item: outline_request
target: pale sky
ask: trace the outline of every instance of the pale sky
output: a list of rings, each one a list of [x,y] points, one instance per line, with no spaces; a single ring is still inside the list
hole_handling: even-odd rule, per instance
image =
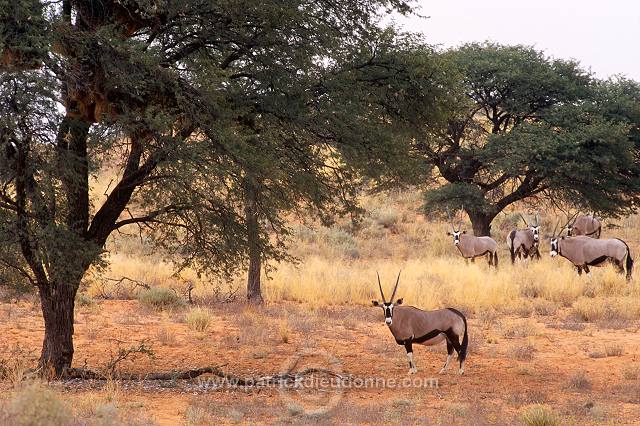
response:
[[[466,42],[490,40],[504,44],[519,44],[532,45],[553,57],[577,59],[586,69],[591,69],[597,77],[604,78],[620,73],[640,82],[640,0],[537,0],[532,1],[506,0],[448,0],[442,1],[420,0],[420,14],[431,18],[423,19],[416,17],[395,19],[396,23],[406,30],[425,34],[427,42],[445,47],[454,47]]]

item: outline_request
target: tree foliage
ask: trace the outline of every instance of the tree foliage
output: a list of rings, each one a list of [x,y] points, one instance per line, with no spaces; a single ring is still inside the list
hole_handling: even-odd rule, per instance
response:
[[[430,120],[442,88],[429,77],[437,67],[414,38],[379,26],[380,9],[409,13],[411,7],[402,0],[366,0],[341,4],[330,1],[262,1],[66,0],[54,3],[20,0],[2,9],[2,50],[13,57],[0,76],[2,144],[13,152],[4,158],[0,202],[1,238],[17,256],[3,256],[0,267],[19,272],[39,289],[46,329],[40,364],[62,374],[72,361],[74,297],[85,271],[103,261],[105,244],[112,233],[133,228],[164,250],[177,267],[191,266],[204,273],[229,276],[245,265],[248,251],[253,243],[267,259],[286,258],[283,213],[308,208],[319,214],[353,210],[355,190],[365,177],[380,178],[406,162],[408,146],[399,135],[413,122]],[[258,192],[256,212],[263,224],[255,241],[248,241],[250,222],[244,212],[247,188]],[[107,167],[117,175],[103,196],[91,197],[92,176]]]
[[[464,206],[471,219],[475,234],[489,234],[491,220],[501,211],[514,202],[536,196],[551,195],[585,208],[593,209],[604,214],[617,214],[634,209],[640,187],[640,179],[637,159],[638,147],[633,141],[637,136],[637,86],[626,80],[598,81],[588,74],[576,62],[549,58],[532,48],[485,43],[471,44],[443,53],[461,80],[452,98],[447,119],[437,128],[424,128],[416,143],[416,149],[427,164],[435,166],[437,173],[447,183],[425,194],[427,211]]]

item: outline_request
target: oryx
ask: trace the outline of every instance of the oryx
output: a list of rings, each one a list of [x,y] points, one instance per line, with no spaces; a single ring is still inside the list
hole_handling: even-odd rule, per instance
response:
[[[378,283],[383,303],[373,300],[373,305],[384,308],[385,321],[397,343],[405,346],[409,363],[409,374],[417,373],[417,369],[413,359],[413,343],[431,346],[446,340],[448,356],[445,363],[439,373],[444,373],[448,366],[455,349],[457,353],[460,367],[459,374],[464,374],[464,362],[467,354],[468,342],[467,324],[465,316],[456,309],[450,308],[431,311],[423,311],[417,308],[409,306],[402,306],[403,299],[394,300],[399,281],[400,273],[399,273],[391,298],[388,302],[384,295],[378,274]],[[462,343],[459,342],[462,335]]]
[[[477,257],[487,255],[488,264],[498,267],[497,244],[491,237],[486,236],[478,237],[465,234],[467,230],[461,231],[461,220],[458,224],[458,229],[456,230],[448,209],[447,212],[451,224],[452,232],[447,232],[447,235],[453,236],[454,245],[458,248],[463,258],[473,260]]]
[[[555,228],[551,241],[551,248],[550,252],[551,258],[559,255],[569,260],[575,265],[580,276],[583,268],[588,275],[589,271],[589,266],[603,267],[607,260],[614,264],[620,273],[625,273],[625,257],[626,259],[626,279],[630,281],[632,273],[633,262],[628,245],[622,239],[596,239],[582,235],[562,237],[555,235]]]
[[[601,222],[599,218],[595,216],[595,213],[590,215],[581,215],[576,217],[574,221],[566,226],[568,236],[577,236],[582,235],[595,238],[597,239],[600,238],[601,232]]]
[[[540,258],[539,247],[539,234],[540,226],[538,213],[535,214],[535,222],[529,223],[520,213],[520,216],[527,227],[526,229],[513,229],[508,235],[507,240],[507,244],[510,250],[512,263],[515,263],[516,256],[525,258],[532,257]]]

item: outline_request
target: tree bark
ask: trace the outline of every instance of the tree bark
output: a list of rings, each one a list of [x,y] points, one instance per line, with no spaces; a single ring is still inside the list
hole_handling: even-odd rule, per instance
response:
[[[39,365],[44,373],[50,376],[59,377],[63,375],[67,368],[71,367],[74,351],[73,341],[74,325],[74,308],[76,292],[79,286],[69,283],[52,283],[39,286],[39,291],[43,316],[45,324],[45,333]]]
[[[471,221],[472,225],[473,232],[475,236],[490,236],[491,232],[491,221],[495,218],[496,214],[492,212],[480,212],[470,211],[472,212],[467,212]]]
[[[247,286],[247,299],[249,303],[260,304],[264,301],[261,292],[261,252],[259,238],[259,217],[257,205],[257,191],[255,187],[249,184],[245,189],[245,211],[249,252],[249,264]]]

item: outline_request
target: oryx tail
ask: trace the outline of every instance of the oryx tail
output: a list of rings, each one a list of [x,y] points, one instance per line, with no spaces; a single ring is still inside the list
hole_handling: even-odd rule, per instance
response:
[[[508,244],[510,252],[512,263],[515,263],[515,259],[516,255],[515,252],[514,241],[516,234],[516,230],[512,230],[509,235],[508,240]]]
[[[626,245],[625,246],[627,251],[626,258],[626,276],[627,280],[630,280],[631,278],[634,262],[630,253],[630,250],[628,244],[624,241],[620,239],[618,240],[622,242]]]
[[[460,351],[458,354],[458,359],[461,363],[465,361],[466,357],[469,340],[468,335],[468,330],[466,318],[461,312],[453,308],[447,308],[451,311],[460,316],[463,321],[464,325],[464,332]]]

